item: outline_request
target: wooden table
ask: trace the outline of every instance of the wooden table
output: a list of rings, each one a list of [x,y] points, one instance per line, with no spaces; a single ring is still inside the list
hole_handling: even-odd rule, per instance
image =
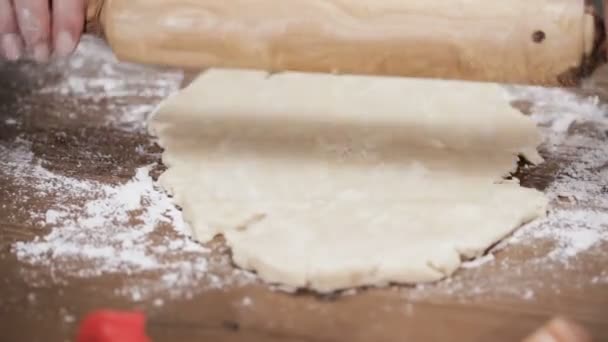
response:
[[[87,312],[100,308],[145,310],[149,320],[148,333],[156,341],[518,341],[551,317],[560,314],[573,318],[591,330],[599,341],[608,340],[608,246],[605,241],[566,261],[530,262],[544,256],[552,249],[551,241],[539,240],[534,243],[511,244],[495,252],[496,259],[478,267],[459,270],[452,280],[422,287],[398,286],[382,289],[361,289],[355,292],[322,297],[303,292],[292,294],[274,289],[248,276],[237,275],[228,261],[229,253],[220,242],[214,243],[208,258],[210,276],[181,289],[155,290],[151,294],[135,295],[127,290],[162,282],[163,270],[135,272],[109,272],[99,275],[78,276],[72,270],[89,266],[85,260],[54,261],[47,254],[47,265],[25,261],[17,257],[13,247],[17,241],[32,241],[35,237],[47,235],[51,229],[40,223],[40,217],[57,203],[81,205],[83,200],[64,193],[37,193],[30,180],[20,180],[11,161],[0,160],[0,341],[72,341],[79,321]],[[69,179],[119,186],[129,181],[140,167],[159,162],[160,152],[137,122],[116,116],[126,107],[155,104],[166,94],[161,91],[163,78],[171,79],[177,72],[119,65],[111,61],[99,42],[88,38],[71,63],[46,66],[0,64],[0,144],[6,156],[19,140],[28,142],[32,155],[45,170]],[[519,173],[524,185],[543,189],[584,151],[594,151],[598,146],[559,146],[552,152],[544,152],[546,163],[534,168],[522,169]],[[78,82],[110,79],[132,81],[118,90],[102,84],[95,94],[65,81],[78,74]],[[605,97],[608,85],[608,71],[599,71],[585,92]],[[608,143],[608,132],[589,127],[572,125],[568,128],[573,134],[594,135],[597,141]],[[594,206],[598,212],[608,212],[608,207],[564,199],[559,205],[573,208]],[[162,240],[172,229],[161,225],[146,238]],[[192,254],[177,255],[187,263]],[[608,193],[608,184],[590,184],[602,188]],[[530,103],[517,103],[524,111]]]

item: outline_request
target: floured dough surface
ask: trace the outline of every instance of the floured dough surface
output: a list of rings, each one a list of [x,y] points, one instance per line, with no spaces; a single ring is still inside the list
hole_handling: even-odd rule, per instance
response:
[[[163,160],[168,168],[159,181],[175,198],[198,240],[205,243],[218,234],[224,234],[237,266],[256,271],[266,281],[292,287],[305,287],[324,292],[358,286],[435,281],[452,274],[465,258],[476,257],[522,224],[544,214],[547,201],[541,192],[500,180],[515,168],[518,154],[522,153],[535,162],[541,159],[535,152],[540,139],[534,124],[510,106],[505,91],[497,84],[400,78],[290,73],[271,75],[261,71],[211,70],[204,73],[188,87],[165,101],[150,121],[150,129],[165,149]]]

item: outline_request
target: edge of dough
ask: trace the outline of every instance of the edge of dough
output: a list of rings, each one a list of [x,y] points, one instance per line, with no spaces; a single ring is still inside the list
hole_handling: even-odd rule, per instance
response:
[[[477,143],[496,139],[499,148],[513,158],[510,168],[504,171],[505,175],[515,170],[517,155],[523,155],[534,164],[544,161],[536,150],[542,140],[535,123],[510,106],[501,109],[505,112],[493,118],[484,117],[484,111],[493,111],[491,98],[497,99],[503,93],[505,103],[510,104],[506,89],[500,84],[465,81],[422,79],[386,76],[335,75],[293,72],[274,74],[268,72],[232,69],[214,69],[203,72],[187,87],[163,100],[149,118],[148,131],[164,150],[162,160],[169,168],[161,177],[161,185],[170,193],[177,194],[168,177],[173,166],[166,156],[173,151],[163,134],[164,130],[173,124],[166,121],[172,119],[179,123],[175,111],[212,112],[204,121],[206,125],[225,118],[262,120],[264,116],[277,120],[294,120],[305,118],[313,112],[325,120],[350,120],[361,126],[380,123],[384,128],[393,119],[406,126],[414,121],[422,126],[410,132],[422,139],[438,132],[436,123],[452,114],[441,113],[441,108],[466,105],[477,96],[484,99],[477,109],[469,107],[469,112],[456,110],[456,114],[465,116],[468,120],[454,121],[443,144],[462,150]],[[510,221],[494,235],[484,237],[474,243],[462,245],[454,244],[440,256],[444,262],[428,261],[426,270],[412,268],[412,273],[406,277],[387,269],[385,276],[379,276],[374,268],[361,271],[356,275],[314,273],[314,279],[309,279],[311,274],[307,269],[306,274],[291,274],[261,259],[252,252],[239,247],[239,236],[235,231],[229,230],[215,234],[197,232],[197,226],[205,223],[191,221],[193,217],[184,217],[194,235],[203,243],[222,233],[233,250],[233,261],[241,267],[257,271],[261,278],[269,282],[298,288],[309,287],[321,293],[373,284],[384,285],[394,282],[404,283],[437,281],[450,275],[458,269],[464,259],[479,256],[490,246],[506,237],[525,224],[546,214],[548,202],[543,193],[535,189],[525,189],[530,195],[530,200],[515,221]],[[414,92],[413,99],[426,98],[431,100],[405,104],[398,101],[405,90]],[[456,85],[460,94],[445,92],[439,95],[440,105],[432,101],[438,98],[432,91],[441,87],[451,88]],[[469,126],[475,120],[483,121],[480,130],[467,135]],[[316,101],[310,101],[297,95],[303,89],[309,89]],[[289,96],[268,104],[267,98],[278,93]],[[493,127],[505,124],[514,137],[508,136]],[[365,106],[379,109],[372,115],[365,111]],[[519,187],[518,181],[505,182],[504,186]],[[183,118],[182,125],[188,125],[194,116]],[[197,99],[185,105],[180,102],[185,99]],[[248,95],[234,101],[234,94]],[[185,208],[180,199],[176,195],[175,202]],[[488,120],[500,120],[498,124],[489,124]],[[344,108],[354,108],[352,112],[344,113]],[[351,105],[354,100],[363,105]],[[345,100],[340,94],[348,94]],[[404,136],[404,142],[412,137]],[[372,100],[361,95],[370,95]],[[482,152],[487,146],[481,145]],[[500,177],[494,182],[501,183]]]

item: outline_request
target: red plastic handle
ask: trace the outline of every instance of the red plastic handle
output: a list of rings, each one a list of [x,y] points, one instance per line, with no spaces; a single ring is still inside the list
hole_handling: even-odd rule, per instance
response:
[[[145,328],[146,317],[143,313],[137,312],[128,312],[108,310],[98,310],[87,315],[81,323],[77,335],[76,342],[151,342],[150,338],[146,335]]]

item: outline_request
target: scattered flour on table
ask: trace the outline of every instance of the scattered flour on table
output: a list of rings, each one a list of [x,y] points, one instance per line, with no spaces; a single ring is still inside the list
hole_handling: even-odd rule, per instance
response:
[[[532,87],[520,88],[520,97],[533,102],[532,117],[542,129],[546,139],[543,147],[552,155],[566,154],[563,169],[557,171],[555,178],[545,191],[552,203],[547,219],[538,221],[516,232],[511,242],[524,242],[530,239],[553,239],[557,246],[547,257],[565,262],[581,253],[608,240],[608,108],[600,103],[596,96],[581,97],[560,89],[547,89]],[[588,131],[584,134],[577,132],[576,128],[582,126]]]
[[[544,191],[551,203],[547,216],[523,227],[497,246],[496,250],[517,246],[525,246],[533,255],[517,255],[506,258],[496,258],[491,254],[462,264],[467,270],[439,283],[431,285],[419,285],[413,290],[404,292],[407,298],[418,299],[445,296],[469,299],[501,295],[509,295],[526,300],[533,300],[538,296],[559,292],[558,284],[567,279],[570,284],[581,287],[591,284],[608,284],[608,265],[587,265],[595,256],[600,263],[608,257],[608,163],[608,108],[600,104],[596,96],[579,96],[565,90],[536,87],[517,87],[512,89],[513,100],[526,100],[532,102],[531,117],[538,124],[545,139],[541,149],[551,156],[550,160],[560,160],[562,168],[555,171],[555,177]],[[585,133],[577,129],[585,126]],[[588,257],[581,261],[583,255]]]
[[[209,267],[210,250],[190,239],[187,227],[180,213],[167,195],[156,187],[147,167],[138,168],[132,179],[122,184],[110,185],[93,181],[80,180],[55,174],[42,167],[31,151],[31,143],[18,138],[14,143],[8,146],[0,145],[0,176],[9,174],[18,175],[17,181],[35,191],[36,197],[55,196],[52,207],[45,212],[32,215],[34,220],[42,229],[47,228],[51,232],[36,237],[32,240],[14,243],[11,248],[20,260],[34,265],[45,266],[55,275],[79,277],[92,277],[111,273],[129,274],[151,271],[160,273],[160,281],[128,287],[118,291],[130,295],[135,302],[153,294],[157,291],[176,292],[188,290],[194,285],[218,287],[218,277],[211,273]],[[168,232],[159,240],[152,239],[150,234],[164,224]],[[225,283],[235,283],[230,278]],[[243,280],[248,276],[243,272]]]
[[[33,188],[34,192],[12,193],[26,207],[37,198],[53,198],[54,205],[41,212],[30,212],[29,217],[41,226],[40,236],[13,244],[12,249],[21,261],[48,268],[56,281],[60,277],[91,277],[101,274],[150,274],[150,282],[132,284],[116,290],[118,294],[128,296],[134,301],[153,299],[154,306],[163,306],[163,300],[154,296],[168,292],[188,298],[198,288],[233,286],[255,282],[255,277],[250,273],[231,269],[228,253],[217,253],[192,241],[181,215],[166,194],[157,188],[148,173],[148,166],[138,169],[132,179],[122,184],[108,184],[58,175],[44,168],[33,154],[30,142],[18,137],[12,144],[0,146],[0,181],[4,175],[17,175],[18,188]],[[439,283],[405,290],[408,298],[423,298],[443,296],[468,298],[485,296],[508,295],[530,300],[545,292],[559,290],[551,287],[551,282],[565,275],[582,254],[607,254],[600,247],[608,241],[608,145],[605,138],[577,133],[576,127],[588,124],[604,135],[608,128],[607,111],[595,97],[581,97],[562,90],[533,87],[513,87],[513,98],[533,101],[532,117],[541,127],[546,140],[543,148],[549,155],[568,161],[545,191],[552,203],[548,216],[519,230],[500,246],[519,245],[531,246],[533,250],[545,250],[539,244],[550,243],[549,252],[515,258],[496,258],[491,254],[463,264],[466,271]],[[182,73],[172,71],[150,72],[142,67],[118,62],[104,43],[86,35],[73,58],[55,66],[63,76],[57,83],[40,89],[40,94],[61,95],[92,107],[112,97],[111,112],[102,118],[104,125],[132,132],[142,132],[146,118],[160,100],[177,90],[182,79]],[[585,277],[577,273],[572,281],[580,284],[608,284],[608,265],[603,272]],[[150,233],[159,229],[165,229],[160,240]],[[10,117],[4,125],[18,125],[19,121]],[[544,279],[529,279],[528,274],[537,274]],[[90,65],[96,65],[96,74],[90,75]],[[242,304],[246,306],[252,303],[245,298]]]
[[[243,298],[241,303],[243,307],[244,306],[251,306],[253,303],[252,299],[249,297],[247,296]]]
[[[61,78],[57,83],[46,86],[40,90],[40,94],[61,95],[70,100],[90,102],[85,105],[94,107],[102,103],[104,109],[109,109],[112,113],[104,116],[106,125],[129,131],[141,130],[145,124],[146,118],[156,107],[157,100],[165,97],[178,90],[183,78],[183,73],[173,70],[160,70],[132,63],[119,62],[105,42],[97,37],[85,35],[71,58],[64,61],[58,61],[53,67],[61,73]],[[108,98],[112,99],[109,106],[105,102]]]
[[[105,274],[139,274],[138,283],[130,283],[125,276],[126,286],[116,289],[117,294],[128,296],[134,301],[146,300],[159,293],[191,297],[193,290],[252,282],[253,276],[247,272],[237,270],[226,272],[230,267],[229,257],[216,257],[213,251],[193,241],[179,211],[168,196],[156,186],[149,174],[152,165],[137,169],[131,179],[121,184],[111,184],[61,175],[47,170],[32,151],[32,143],[24,137],[18,137],[12,142],[4,141],[0,146],[0,183],[5,180],[14,186],[8,188],[0,187],[0,194],[14,197],[17,204],[9,212],[18,212],[8,218],[8,222],[33,224],[40,227],[40,233],[13,244],[11,248],[20,261],[42,267],[45,272],[35,271],[28,275],[32,283],[49,281],[42,273],[48,272],[52,281],[61,282],[71,277],[87,278]],[[89,109],[110,109],[103,112],[100,125],[138,134],[145,132],[146,118],[163,98],[178,90],[183,78],[182,71],[161,70],[117,61],[108,46],[100,39],[85,35],[71,59],[53,63],[49,68],[59,76],[55,82],[46,83],[30,96],[52,96],[53,101],[73,101],[82,115],[87,115]],[[19,115],[4,120],[6,126],[20,125],[24,116]],[[36,80],[40,71],[25,64],[21,72],[30,72],[32,79]],[[66,119],[80,121],[88,119],[58,111]],[[26,111],[30,108],[27,100],[19,100]],[[51,207],[39,209],[40,204],[52,203]],[[144,148],[140,146],[138,153],[146,153]],[[50,109],[47,115],[56,115]]]

